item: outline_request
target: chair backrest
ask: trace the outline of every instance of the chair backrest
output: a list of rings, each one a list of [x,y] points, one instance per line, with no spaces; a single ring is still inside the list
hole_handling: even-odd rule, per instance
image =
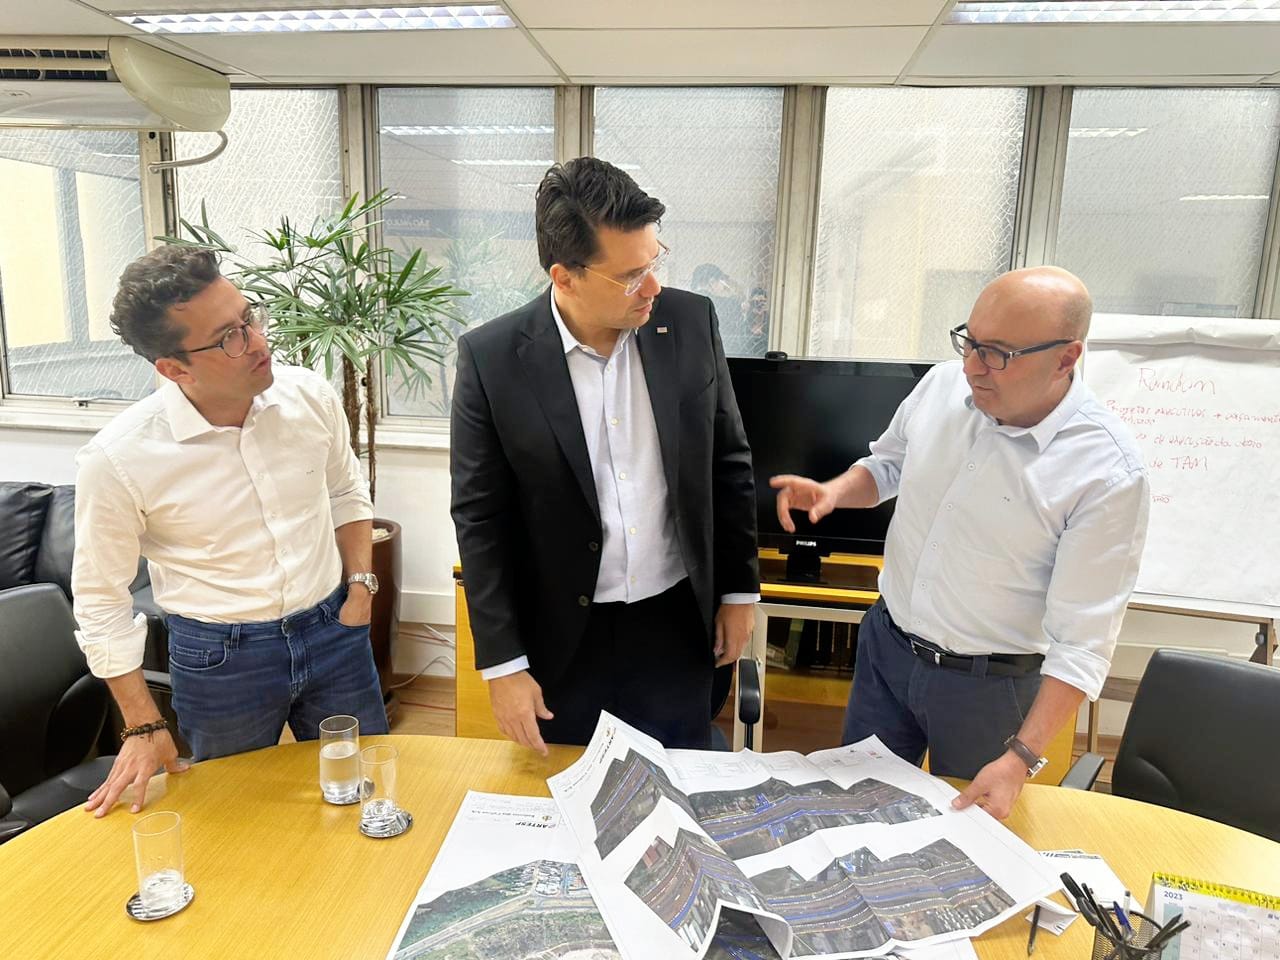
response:
[[[52,488],[46,484],[18,482],[0,482],[0,559],[0,590],[33,582],[47,512],[52,496]]]
[[[1116,759],[1112,782],[1113,794],[1175,808],[1280,841],[1280,765],[1275,763],[1276,732],[1280,729],[1280,669],[1203,654],[1164,649],[1154,654],[1138,687]]]
[[[68,600],[58,586],[46,583],[16,587],[0,592],[0,784],[13,796],[82,762],[93,748],[107,715],[109,695],[105,683],[91,675],[74,635],[76,627]]]

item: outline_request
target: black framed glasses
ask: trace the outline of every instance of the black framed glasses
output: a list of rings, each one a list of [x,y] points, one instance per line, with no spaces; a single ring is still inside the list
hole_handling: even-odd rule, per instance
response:
[[[1011,351],[977,341],[963,333],[967,328],[967,322],[949,330],[953,347],[960,356],[966,358],[975,353],[980,361],[990,370],[1004,370],[1010,361],[1018,357],[1043,351],[1076,342],[1072,339],[1058,339]]]
[[[217,342],[206,346],[185,350],[186,355],[220,348],[228,358],[237,359],[246,353],[249,343],[249,327],[260,333],[265,332],[269,322],[269,313],[265,305],[255,304],[248,307],[248,319],[239,324],[228,329]]]

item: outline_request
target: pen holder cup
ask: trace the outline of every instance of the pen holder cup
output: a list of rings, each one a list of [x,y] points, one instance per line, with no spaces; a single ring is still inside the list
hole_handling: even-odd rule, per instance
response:
[[[1164,945],[1152,950],[1145,946],[1159,933],[1162,927],[1141,914],[1132,911],[1129,915],[1136,924],[1133,937],[1127,941],[1117,942],[1101,929],[1095,929],[1093,948],[1091,956],[1093,960],[1160,960],[1164,952]]]

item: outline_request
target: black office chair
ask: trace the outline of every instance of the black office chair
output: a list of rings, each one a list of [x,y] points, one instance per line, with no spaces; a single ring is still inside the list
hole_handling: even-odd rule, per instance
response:
[[[88,760],[107,716],[109,695],[105,682],[91,675],[74,637],[75,625],[68,600],[56,584],[46,583],[16,587],[0,593],[0,842],[83,802],[108,775],[114,756]]]
[[[1280,669],[1181,650],[1163,649],[1156,652],[1142,677],[1123,733],[1113,772],[1112,793],[1202,816],[1280,841],[1280,765],[1275,764],[1277,733],[1280,729]],[[1102,767],[1102,756],[1085,753],[1062,782],[1063,786],[1090,789]]]

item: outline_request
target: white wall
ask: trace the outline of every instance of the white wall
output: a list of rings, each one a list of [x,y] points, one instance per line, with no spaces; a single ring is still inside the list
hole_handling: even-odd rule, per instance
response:
[[[377,514],[403,524],[402,620],[431,624],[451,638],[455,621],[452,570],[458,556],[449,510],[448,454],[447,450],[387,449],[380,450]],[[1254,626],[1134,611],[1128,615],[1113,664],[1115,676],[1139,677],[1152,650],[1162,645],[1206,650],[1247,659],[1253,651]],[[91,434],[0,427],[0,480],[32,480],[54,483],[74,482],[73,454]],[[415,673],[436,657],[453,651],[441,645],[410,638],[400,644],[395,665],[398,672]],[[1102,706],[1102,734],[1120,735],[1128,706],[1108,701]],[[433,675],[453,675],[449,665],[439,662],[427,671]]]

